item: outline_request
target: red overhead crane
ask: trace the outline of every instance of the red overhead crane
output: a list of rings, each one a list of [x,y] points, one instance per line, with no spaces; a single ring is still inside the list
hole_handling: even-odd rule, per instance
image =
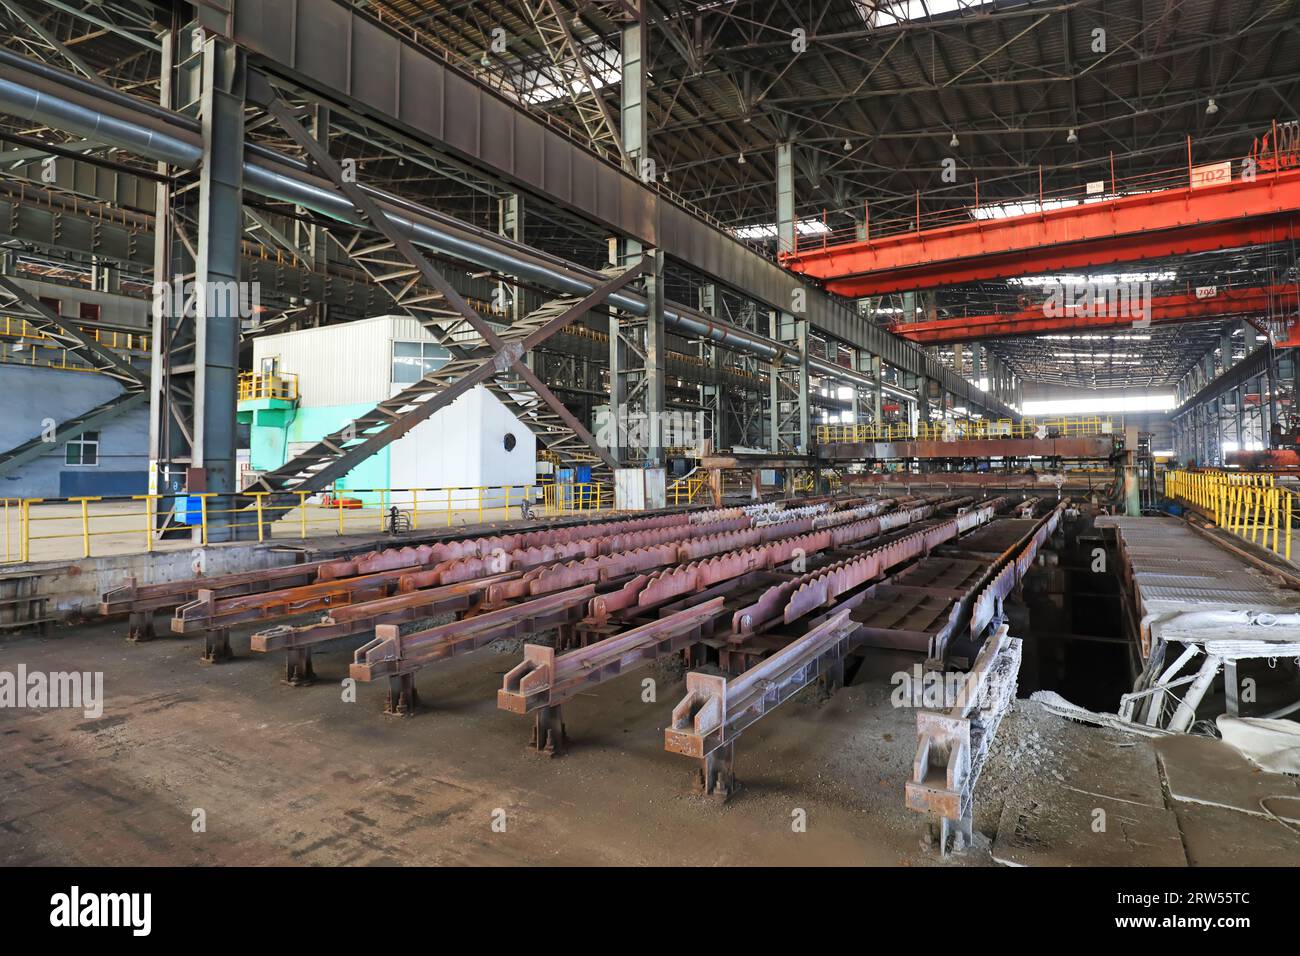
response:
[[[1013,312],[956,317],[915,323],[897,322],[890,331],[922,345],[938,345],[976,341],[990,338],[1127,328],[1138,326],[1131,314],[1109,314],[1103,297],[1094,308],[1063,308],[1064,315],[1048,316],[1042,303]],[[1195,292],[1152,297],[1149,322],[1154,326],[1184,322],[1220,320],[1237,317],[1268,316],[1295,316],[1300,296],[1295,285],[1273,285],[1269,286],[1219,289],[1204,288]]]
[[[1231,162],[1186,168],[1179,175],[1181,185],[1116,196],[1088,196],[1086,190],[1072,190],[1073,196],[1038,195],[1038,211],[1022,215],[978,218],[978,207],[933,214],[930,218],[946,224],[929,229],[919,210],[908,231],[897,231],[898,221],[879,228],[887,234],[870,237],[876,227],[868,222],[868,238],[837,242],[828,236],[780,254],[780,261],[794,272],[822,280],[829,291],[852,298],[954,285],[982,280],[1032,275],[1283,241],[1300,237],[1300,168],[1260,168],[1253,159],[1254,174],[1234,179]],[[1047,208],[1057,202],[1071,203],[1057,208]]]

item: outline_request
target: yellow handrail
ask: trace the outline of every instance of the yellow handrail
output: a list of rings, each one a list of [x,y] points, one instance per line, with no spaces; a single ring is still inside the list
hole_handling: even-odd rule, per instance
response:
[[[1192,471],[1171,470],[1165,472],[1165,497],[1191,506],[1225,530],[1290,560],[1292,544],[1292,518],[1296,510],[1294,492],[1277,484],[1273,474],[1207,470]]]
[[[707,482],[705,474],[698,474],[694,471],[684,476],[676,479],[668,484],[666,497],[669,504],[677,506],[693,503],[698,495],[702,492]]]
[[[1008,419],[986,419],[956,420],[939,423],[919,423],[914,431],[907,423],[818,425],[816,436],[819,444],[911,441],[942,441],[980,439],[1052,437],[1092,437],[1117,433],[1110,418],[1092,416],[1045,419],[1041,421],[1026,418],[1018,422]]]
[[[337,489],[317,495],[306,492],[253,492],[228,495],[209,493],[108,497],[90,496],[56,499],[0,498],[0,518],[4,523],[3,563],[73,558],[140,550],[193,547],[191,537],[160,537],[160,519],[168,518],[171,528],[193,526],[198,540],[207,545],[213,526],[234,528],[241,539],[264,541],[330,535],[383,533],[392,530],[418,530],[420,526],[461,525],[521,519],[525,506],[540,507],[541,516],[612,509],[612,488],[597,482],[409,489]]]
[[[299,398],[297,374],[282,373],[244,372],[239,374],[238,385],[238,397],[239,401],[259,399],[275,399],[295,401]]]

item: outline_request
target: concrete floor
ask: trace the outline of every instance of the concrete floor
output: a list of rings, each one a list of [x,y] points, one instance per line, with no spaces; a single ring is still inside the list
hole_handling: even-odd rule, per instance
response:
[[[740,739],[737,767],[744,789],[726,805],[689,793],[693,763],[662,749],[662,728],[682,690],[681,676],[664,666],[635,672],[565,706],[572,751],[556,760],[528,750],[529,721],[495,709],[500,677],[520,656],[486,650],[425,670],[418,687],[429,709],[410,720],[384,717],[381,687],[361,684],[356,703],[344,703],[339,686],[351,654],[345,649],[317,656],[318,684],[296,690],[279,684],[280,658],[248,655],[246,632],[232,638],[241,659],[227,665],[202,666],[196,641],[166,636],[144,646],[124,643],[124,625],[113,622],[61,629],[49,638],[23,637],[0,643],[0,669],[103,671],[106,698],[102,717],[89,720],[78,711],[0,710],[0,734],[7,758],[0,767],[0,862],[7,864],[358,864],[690,864],[941,865],[920,843],[920,819],[903,808],[903,786],[915,748],[915,713],[890,707],[889,673],[911,666],[904,655],[880,654],[854,685],[821,704],[809,693],[787,704]],[[1110,760],[1076,761],[1080,738],[1101,745],[1103,732],[1059,721],[1070,733],[1054,748],[1037,705],[1021,702],[1006,720],[977,799],[977,846],[943,865],[992,864],[990,844],[1004,811],[1033,780],[1066,771],[1062,783],[1092,793],[1112,775]],[[641,703],[642,677],[657,679],[657,703]],[[795,810],[806,810],[807,832],[792,832]],[[206,833],[191,828],[197,808],[206,814]],[[505,832],[493,831],[498,811],[504,811]],[[1121,862],[1143,863],[1140,849]],[[1210,831],[1221,841],[1224,823]]]
[[[534,864],[921,863],[918,821],[902,807],[902,768],[911,758],[912,715],[868,707],[860,688],[841,694],[827,705],[797,701],[744,739],[739,766],[746,790],[725,806],[689,794],[692,762],[662,750],[662,727],[683,685],[661,683],[657,704],[640,703],[642,673],[629,675],[566,707],[572,752],[555,760],[528,750],[529,721],[495,709],[495,690],[517,656],[483,651],[424,672],[418,686],[431,709],[406,721],[381,715],[382,687],[360,684],[357,703],[343,703],[338,684],[350,655],[342,651],[317,658],[318,685],[295,689],[279,684],[280,659],[247,656],[227,665],[203,666],[195,641],[166,637],[147,645],[126,645],[120,624],[98,624],[0,644],[0,667],[12,670],[20,660],[30,669],[104,671],[106,703],[99,720],[68,711],[0,710],[0,731],[9,757],[0,774],[0,860],[10,864]],[[863,753],[891,750],[891,770],[845,759],[844,735],[851,731]],[[191,833],[192,811],[206,810],[207,833]],[[791,832],[794,809],[807,810],[807,833]],[[506,832],[492,831],[496,809],[505,810]]]

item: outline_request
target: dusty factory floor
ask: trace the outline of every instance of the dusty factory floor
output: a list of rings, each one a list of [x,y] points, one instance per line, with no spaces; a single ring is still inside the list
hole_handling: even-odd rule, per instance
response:
[[[1211,849],[1231,829],[1241,862],[1294,862],[1296,847],[1268,821],[1212,807],[1165,809],[1151,746],[1061,720],[1022,700],[1005,722],[977,796],[976,847],[945,862],[920,846],[921,821],[903,808],[902,788],[915,750],[915,711],[890,707],[889,674],[912,665],[905,655],[880,654],[852,685],[824,703],[807,693],[764,720],[740,740],[737,768],[744,789],[725,805],[689,793],[692,762],[662,750],[662,728],[682,690],[680,675],[665,667],[634,672],[565,707],[572,751],[556,760],[528,750],[529,721],[495,709],[495,690],[518,655],[484,651],[425,670],[417,684],[429,709],[410,720],[383,716],[381,687],[362,684],[355,704],[340,699],[349,650],[316,655],[317,685],[294,689],[279,683],[280,656],[248,656],[246,633],[231,638],[240,659],[220,666],[202,666],[196,641],[169,637],[138,646],[124,642],[124,624],[94,624],[0,642],[0,669],[103,671],[106,697],[102,717],[88,720],[80,711],[0,709],[0,862],[7,864],[360,864],[689,864],[962,865],[1117,862],[1139,865],[1218,862]],[[1112,809],[1116,837],[1108,842],[1085,839],[1094,803]],[[657,704],[641,703],[642,677],[657,677]],[[1036,810],[1044,801],[1067,819],[1043,820]],[[1196,860],[1185,832],[1199,828],[1201,849]],[[797,810],[806,811],[806,832],[792,830]]]

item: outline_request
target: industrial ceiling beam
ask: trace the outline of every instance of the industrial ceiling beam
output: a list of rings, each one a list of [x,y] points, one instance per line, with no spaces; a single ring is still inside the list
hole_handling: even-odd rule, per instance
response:
[[[921,345],[944,345],[998,338],[1040,335],[1061,332],[1090,331],[1142,327],[1148,322],[1155,325],[1219,320],[1258,315],[1295,315],[1299,296],[1295,285],[1274,285],[1265,287],[1207,289],[1204,293],[1178,294],[1152,297],[1148,304],[1151,313],[1144,317],[1143,303],[1133,300],[1113,309],[1109,309],[1104,286],[1093,303],[1073,308],[1062,306],[1060,315],[1048,316],[1044,303],[1015,312],[955,317],[916,323],[896,322],[890,330]]]
[[[1042,274],[1086,263],[1128,261],[1248,244],[1261,233],[1288,239],[1300,225],[1300,170],[1288,170],[1196,188],[1189,185],[1006,217],[969,220],[958,224],[795,250],[781,255],[782,261],[796,273],[822,280],[832,292],[852,297],[956,284],[982,279]]]

